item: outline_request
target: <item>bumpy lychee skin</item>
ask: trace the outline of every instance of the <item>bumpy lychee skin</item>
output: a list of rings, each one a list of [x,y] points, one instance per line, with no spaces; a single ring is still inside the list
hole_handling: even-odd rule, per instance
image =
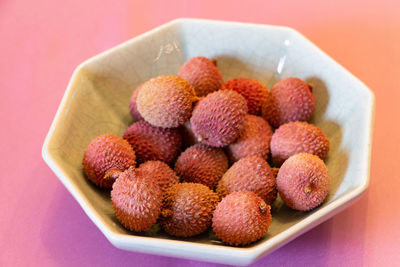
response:
[[[269,94],[267,87],[260,82],[254,79],[246,78],[236,78],[228,81],[223,84],[223,89],[233,90],[237,92],[243,96],[247,101],[248,113],[253,115],[257,115],[261,114],[262,105],[267,98],[267,94]]]
[[[286,159],[295,154],[300,153],[310,153],[318,156],[322,159],[325,158],[329,150],[330,144],[329,140],[323,131],[314,125],[306,122],[297,121],[295,122],[290,122],[283,125],[278,128],[273,135],[271,141],[271,153],[273,161],[280,166]]]
[[[212,189],[213,189],[220,178],[221,178],[228,168],[228,161],[227,157],[221,148],[212,147],[202,144],[197,144],[186,149],[178,158],[175,164],[175,171],[180,178],[185,182],[200,183],[205,185]]]
[[[136,102],[139,91],[143,84],[140,84],[133,93],[130,99],[129,109],[131,115],[135,121],[143,120],[143,118],[140,114],[137,109],[137,105]]]
[[[270,211],[270,206],[265,203],[261,198],[254,193],[249,191],[241,191],[237,192],[234,192],[225,197],[217,206],[214,212],[212,222],[212,227],[218,238],[219,238],[225,243],[236,246],[241,245],[246,245],[254,242],[262,238],[267,231],[271,223],[272,219]]]
[[[218,195],[204,185],[196,183],[180,183],[172,186],[164,193],[163,206],[160,218],[160,223],[163,229],[168,233],[174,236],[183,237],[188,237],[200,234],[207,230],[211,224],[212,215],[219,200]]]
[[[222,177],[218,183],[216,188],[216,192],[221,198],[233,192],[247,190],[255,193],[265,201],[269,205],[273,203],[277,195],[276,182],[274,173],[269,165],[263,158],[256,156],[243,158],[234,163]]]
[[[314,155],[305,153],[301,153],[293,156],[286,160],[281,167],[277,176],[277,186],[280,196],[287,206],[295,210],[306,211],[313,209],[321,204],[327,196],[329,190],[330,180],[328,170],[323,161],[318,157]]]
[[[136,170],[137,174],[140,178],[146,179],[150,179],[155,180],[160,187],[163,192],[173,185],[179,183],[179,178],[171,168],[165,163],[161,161],[147,161],[139,166]]]
[[[315,108],[315,99],[312,93],[312,86],[297,78],[287,78],[280,81],[274,85],[270,91],[271,95],[267,100],[263,106],[262,111],[263,116],[273,127],[277,128],[281,125],[291,121],[308,121],[311,117]]]
[[[156,221],[161,211],[162,201],[162,191],[156,182],[150,179],[143,179],[138,176],[132,167],[121,174],[114,184],[111,193],[111,200],[117,218],[124,227],[132,231],[137,232],[148,230]]]
[[[267,121],[260,117],[252,115],[247,115],[245,121],[245,125],[244,130],[240,136],[237,140],[226,147],[226,151],[228,156],[231,163],[235,162],[242,158],[249,156],[259,156],[267,160],[270,150],[270,143],[273,132],[270,126]]]
[[[245,118],[247,113],[247,103],[243,96],[236,92],[231,90],[221,90],[207,95],[204,99],[200,100],[194,109],[190,122],[194,133],[198,140],[207,145],[218,147],[223,147],[235,141],[240,135],[244,127]]]
[[[190,83],[194,87],[196,95],[200,97],[205,96],[210,93],[219,90],[223,83],[223,78],[220,70],[216,66],[216,60],[212,61],[205,57],[200,56],[198,57],[194,57],[187,61],[180,69],[177,75]]]
[[[120,173],[132,166],[136,166],[136,158],[135,153],[128,142],[120,137],[112,134],[105,134],[97,137],[92,140],[85,150],[83,160],[82,162],[84,171],[90,181],[102,188],[111,188],[113,183]]]
[[[174,128],[184,124],[190,118],[193,107],[193,102],[197,100],[194,92],[194,88],[185,80],[176,76],[159,76],[144,83],[140,89],[137,98],[137,109],[142,117],[151,124],[158,127],[169,128]]]
[[[267,95],[265,102],[262,105],[262,116],[272,127],[277,128],[278,128],[281,123],[280,120],[280,116],[279,107],[277,99],[273,96],[271,92],[270,91]]]
[[[149,160],[160,160],[165,162],[168,164],[172,164],[181,151],[182,142],[182,138],[178,129],[176,128],[162,128],[153,126],[147,122],[142,120],[134,123],[124,132],[123,137],[125,139],[129,142],[136,154],[137,162],[142,163]]]

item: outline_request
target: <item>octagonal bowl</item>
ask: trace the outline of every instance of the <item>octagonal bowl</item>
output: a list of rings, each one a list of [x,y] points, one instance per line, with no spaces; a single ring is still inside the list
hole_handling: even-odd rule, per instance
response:
[[[284,27],[204,20],[178,19],[139,36],[88,60],[79,65],[74,72],[43,146],[42,154],[45,161],[77,201],[88,216],[112,244],[121,249],[147,253],[237,265],[247,265],[286,243],[329,218],[355,201],[368,188],[371,137],[374,109],[374,97],[371,91],[361,82],[299,33],[289,28]],[[329,195],[323,205],[310,212],[298,212],[291,210],[277,200],[273,207],[273,222],[265,236],[256,243],[243,247],[233,247],[222,244],[211,231],[196,237],[182,239],[169,236],[156,224],[148,231],[141,233],[132,233],[123,228],[117,221],[113,211],[108,191],[97,189],[85,178],[81,164],[84,149],[92,138],[104,133],[113,133],[119,135],[133,122],[128,111],[129,98],[138,85],[155,76],[169,74],[173,76],[187,59],[199,55],[217,59],[225,81],[238,76],[258,79],[269,87],[282,78],[294,76],[313,84],[313,90],[317,103],[312,121],[326,133],[331,143],[331,149],[325,161],[331,176],[331,186]]]

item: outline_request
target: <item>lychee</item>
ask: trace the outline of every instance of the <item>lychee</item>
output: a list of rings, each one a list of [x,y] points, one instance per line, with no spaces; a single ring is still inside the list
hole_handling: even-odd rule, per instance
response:
[[[200,234],[207,230],[211,224],[212,215],[219,200],[218,195],[204,185],[196,183],[179,183],[181,184],[176,184],[169,188],[164,194],[163,206],[160,218],[160,223],[163,229],[168,233],[174,236],[183,237],[188,237]]]
[[[162,204],[162,191],[156,182],[150,179],[143,179],[137,176],[134,169],[130,168],[121,174],[114,184],[111,193],[111,200],[117,218],[124,227],[132,231],[137,232],[144,231],[150,228],[156,221],[160,213]]]
[[[222,177],[219,181],[215,192],[222,197],[236,191],[241,191],[245,190],[254,192],[264,200],[268,204],[272,204],[276,198],[277,194],[275,177],[271,168],[263,158],[256,156],[249,157],[245,157],[234,163]]]
[[[273,86],[270,92],[271,94],[264,103],[262,110],[262,115],[273,127],[277,128],[281,125],[291,121],[308,121],[311,117],[315,108],[315,99],[312,93],[312,86],[297,78],[287,78],[280,81]]]
[[[223,89],[233,90],[237,92],[243,96],[247,101],[248,113],[253,115],[257,115],[261,114],[262,105],[266,100],[267,96],[270,92],[268,91],[267,87],[260,82],[254,79],[246,78],[234,78],[224,83]]]
[[[265,203],[261,198],[254,193],[249,191],[241,191],[237,192],[234,192],[225,197],[217,206],[214,212],[212,222],[212,227],[218,238],[219,238],[225,243],[236,246],[241,245],[246,245],[254,242],[262,238],[267,231],[271,223],[272,219],[270,211],[270,206]]]
[[[277,186],[280,196],[287,206],[295,210],[306,211],[313,209],[321,204],[328,194],[330,182],[328,170],[323,161],[318,157],[314,155],[305,153],[301,153],[290,157],[282,165],[277,176]]]
[[[111,188],[115,180],[120,174],[131,166],[136,166],[136,158],[135,153],[128,142],[120,137],[113,134],[103,134],[93,139],[85,150],[83,160],[82,162],[84,171],[88,179],[98,186],[104,188]]]
[[[185,80],[176,76],[159,76],[148,81],[143,84],[138,93],[136,102],[137,104],[137,109],[142,117],[153,126],[167,128],[174,128],[184,124],[190,117],[192,113],[193,102],[197,100],[194,92],[194,88]]]
[[[195,93],[198,97],[205,96],[210,93],[219,90],[223,83],[223,80],[221,72],[216,66],[216,60],[212,61],[205,57],[200,56],[194,57],[189,60],[179,69],[178,76],[184,79],[190,83],[195,89]]]
[[[161,161],[147,161],[139,166],[136,170],[137,174],[140,178],[147,179],[151,179],[155,180],[160,187],[163,192],[173,185],[179,182],[179,178],[171,168],[165,163]]]
[[[207,145],[218,147],[223,147],[235,141],[240,135],[244,127],[245,118],[247,113],[247,104],[245,99],[237,92],[230,90],[223,90],[211,93],[201,100],[198,103],[194,109],[190,122],[193,131],[198,140]]]
[[[144,120],[133,123],[124,133],[123,138],[127,140],[133,148],[136,153],[137,162],[142,163],[149,160],[160,160],[165,162],[168,164],[172,164],[181,151],[182,142],[182,138],[178,129],[176,128],[162,128],[153,126]]]
[[[197,144],[186,149],[178,158],[175,164],[175,171],[180,178],[185,182],[200,183],[205,185],[212,189],[228,168],[228,160],[222,149],[208,146],[203,144]]]
[[[260,117],[252,115],[246,115],[244,130],[240,136],[237,140],[226,147],[226,151],[228,156],[231,163],[233,163],[242,158],[249,156],[259,156],[267,160],[270,150],[270,144],[271,138],[273,133],[271,128],[267,121]]]
[[[323,131],[314,125],[306,122],[297,121],[295,122],[291,122],[284,124],[277,129],[274,133],[271,140],[271,152],[272,158],[276,165],[280,165],[288,158],[293,155],[299,153],[310,153],[318,156],[322,159],[325,158],[329,150],[330,145],[329,140]]]

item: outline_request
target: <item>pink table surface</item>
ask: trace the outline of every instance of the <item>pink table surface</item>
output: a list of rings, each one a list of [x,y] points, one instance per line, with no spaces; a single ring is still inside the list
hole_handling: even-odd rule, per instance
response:
[[[400,199],[400,125],[398,121],[400,114],[400,5],[398,1],[328,1],[266,1],[217,1],[148,1],[56,1],[44,0],[28,1],[0,0],[0,116],[1,120],[0,141],[1,186],[0,203],[0,266],[188,266],[217,266],[213,264],[123,251],[113,247],[89,219],[41,158],[41,147],[74,68],[82,61],[118,44],[175,18],[189,17],[284,25],[297,29],[367,84],[375,93],[377,106],[372,153],[370,189],[358,202],[341,213],[257,262],[253,266],[279,265],[296,266],[391,266],[400,264],[400,210],[398,206]]]

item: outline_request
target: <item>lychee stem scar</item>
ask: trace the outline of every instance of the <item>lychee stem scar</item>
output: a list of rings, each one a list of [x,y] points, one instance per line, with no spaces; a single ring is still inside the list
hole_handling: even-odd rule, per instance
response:
[[[119,170],[115,169],[111,169],[109,170],[105,173],[104,178],[106,180],[116,180],[122,172]]]
[[[268,208],[268,205],[263,201],[261,201],[259,207],[260,211],[263,213],[267,212]]]
[[[308,184],[304,187],[304,191],[307,195],[308,194],[312,192],[312,184],[310,183]]]

